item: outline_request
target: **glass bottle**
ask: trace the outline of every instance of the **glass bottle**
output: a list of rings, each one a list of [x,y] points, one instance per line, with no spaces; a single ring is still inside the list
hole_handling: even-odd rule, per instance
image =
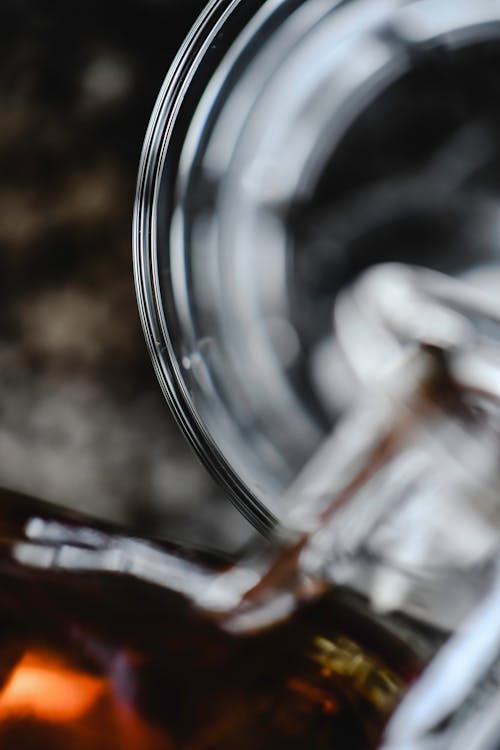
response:
[[[397,626],[382,625],[363,605],[360,598],[346,592],[316,596],[293,615],[275,616],[264,626],[257,617],[243,630],[223,626],[215,612],[204,613],[191,602],[220,584],[221,578],[238,569],[214,556],[122,536],[121,532],[13,493],[0,493],[2,536],[0,602],[0,747],[33,748],[102,748],[112,750],[162,750],[166,748],[285,748],[376,747],[386,721],[407,685],[418,675],[425,649],[407,645]]]

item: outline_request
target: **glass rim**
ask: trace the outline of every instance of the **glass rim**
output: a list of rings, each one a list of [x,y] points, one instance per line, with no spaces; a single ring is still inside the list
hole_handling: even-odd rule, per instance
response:
[[[167,155],[173,147],[174,139],[182,128],[178,115],[189,94],[192,83],[211,50],[220,31],[244,4],[255,13],[262,4],[262,0],[211,0],[198,18],[175,57],[162,85],[148,125],[140,160],[134,206],[132,235],[134,279],[141,323],[155,372],[168,405],[179,427],[198,457],[243,515],[264,535],[268,535],[277,523],[277,519],[254,494],[226,458],[206,428],[187,390],[172,342],[172,334],[165,316],[159,284],[157,234],[159,192]],[[287,0],[278,0],[277,5],[281,5]]]

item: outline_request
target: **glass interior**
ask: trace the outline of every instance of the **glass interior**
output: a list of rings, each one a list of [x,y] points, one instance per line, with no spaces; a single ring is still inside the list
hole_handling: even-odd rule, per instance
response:
[[[337,295],[370,265],[390,261],[417,264],[461,275],[495,264],[498,255],[499,123],[500,2],[433,0],[376,2],[369,0],[318,2],[264,2],[240,34],[235,32],[201,93],[191,82],[197,103],[175,121],[178,140],[162,141],[163,157],[155,165],[151,248],[139,247],[153,280],[154,301],[149,306],[157,325],[160,377],[183,427],[201,454],[253,522],[266,526],[287,513],[280,498],[356,396],[358,385],[339,353],[332,311]]]

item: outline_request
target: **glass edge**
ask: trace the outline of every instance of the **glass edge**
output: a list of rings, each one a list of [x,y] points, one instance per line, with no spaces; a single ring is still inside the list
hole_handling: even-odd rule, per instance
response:
[[[228,463],[201,421],[180,377],[172,344],[165,326],[161,325],[161,312],[153,282],[156,254],[154,231],[155,201],[161,176],[161,156],[171,141],[180,104],[184,101],[189,84],[218,32],[227,19],[244,0],[211,0],[191,29],[173,61],[162,85],[149,122],[140,159],[134,205],[132,230],[133,270],[138,308],[143,331],[156,375],[168,405],[178,425],[199,459],[225,491],[235,506],[259,532],[268,536],[278,521],[255,496]]]

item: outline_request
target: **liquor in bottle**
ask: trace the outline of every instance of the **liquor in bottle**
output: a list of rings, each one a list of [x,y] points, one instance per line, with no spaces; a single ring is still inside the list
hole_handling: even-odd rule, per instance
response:
[[[168,575],[173,563],[185,565],[191,577],[205,576],[208,583],[229,561],[168,546],[127,539],[116,530],[4,490],[0,496],[0,527],[2,531],[0,579],[0,747],[17,749],[80,750],[98,747],[104,750],[218,750],[330,748],[368,750],[378,746],[385,724],[426,659],[426,650],[409,644],[396,624],[376,620],[359,596],[330,588],[286,617],[245,632],[232,633],[193,606],[185,595],[169,587]],[[127,572],[127,555],[130,548],[132,556]]]

